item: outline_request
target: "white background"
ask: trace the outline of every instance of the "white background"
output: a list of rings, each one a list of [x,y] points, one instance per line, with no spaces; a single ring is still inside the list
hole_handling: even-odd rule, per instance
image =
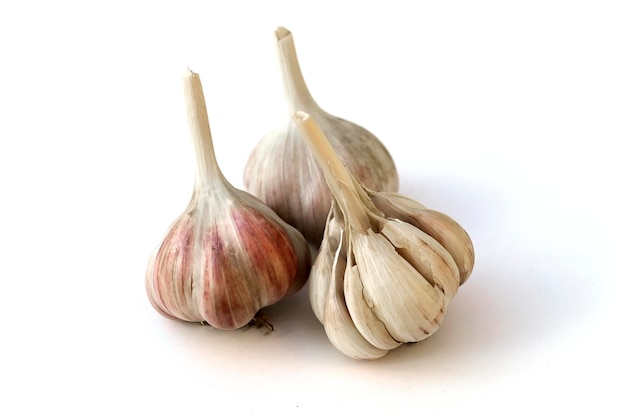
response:
[[[618,416],[623,407],[624,253],[625,220],[623,146],[626,135],[626,14],[622,1],[452,1],[317,1],[3,2],[0,7],[0,259],[2,266],[0,297],[0,415],[210,415],[225,410],[297,415],[361,411],[442,416],[478,413],[485,415],[542,415],[578,412]],[[453,301],[440,331],[422,343],[398,348],[377,362],[358,362],[343,356],[330,345],[303,292],[267,309],[277,330],[268,336],[257,330],[227,332],[164,320],[148,303],[142,282],[148,256],[191,196],[194,170],[180,77],[188,66],[202,76],[218,161],[230,182],[241,188],[243,167],[257,139],[287,116],[272,34],[280,24],[293,32],[303,71],[312,94],[326,111],[364,125],[387,145],[399,168],[402,192],[457,219],[472,236],[477,254],[475,271]]]

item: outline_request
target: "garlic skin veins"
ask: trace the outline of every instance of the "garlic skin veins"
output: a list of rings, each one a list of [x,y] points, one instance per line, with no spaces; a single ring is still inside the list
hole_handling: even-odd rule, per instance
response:
[[[162,243],[153,253],[149,261],[146,274],[146,287],[149,300],[155,309],[166,317],[191,322],[205,322],[214,327],[227,330],[240,328],[251,322],[260,309],[300,290],[307,280],[311,261],[310,250],[304,237],[294,228],[283,221],[277,214],[255,197],[232,186],[224,177],[215,158],[203,91],[198,74],[190,71],[183,79],[190,129],[197,161],[196,179],[191,200],[185,211],[171,225]]]
[[[258,142],[248,159],[244,172],[244,188],[265,202],[285,220],[300,230],[308,241],[316,245],[320,243],[331,202],[331,195],[321,171],[292,119],[288,117],[283,125],[268,133]],[[351,122],[327,113],[318,106],[307,87],[298,62],[293,36],[289,30],[279,26],[275,33],[285,96],[289,113],[303,111],[314,117],[333,147],[351,171],[369,188],[375,190],[398,191],[398,174],[392,157],[381,141],[365,128]]]
[[[461,285],[470,276],[474,263],[474,250],[471,240],[463,228],[447,215],[426,208],[419,203],[397,193],[376,192],[366,188],[346,169],[312,116],[299,111],[293,117],[325,174],[333,199],[319,253],[313,265],[309,279],[309,295],[313,312],[323,325],[330,341],[342,353],[356,359],[376,359],[402,344],[423,340],[438,330],[444,319],[447,307]]]

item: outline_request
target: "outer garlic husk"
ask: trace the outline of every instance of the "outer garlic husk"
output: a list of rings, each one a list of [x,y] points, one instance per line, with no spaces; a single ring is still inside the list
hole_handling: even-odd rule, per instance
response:
[[[204,322],[219,329],[236,329],[250,323],[258,311],[301,289],[308,277],[311,259],[308,244],[302,235],[257,198],[232,186],[224,177],[215,159],[203,92],[198,75],[190,71],[184,80],[191,134],[197,158],[197,173],[192,199],[184,213],[171,225],[162,243],[151,256],[146,275],[147,294],[155,309],[167,317],[192,322]]]
[[[265,202],[289,223],[295,226],[313,244],[320,244],[331,202],[331,195],[321,171],[292,119],[288,118],[285,124],[263,137],[251,153],[244,172],[244,187]],[[313,116],[336,151],[350,170],[369,188],[375,190],[398,191],[398,175],[393,159],[381,141],[366,129],[356,124],[329,114],[319,107],[308,90],[297,59],[293,36],[287,29],[280,27],[275,32],[286,100],[290,112],[303,111]]]
[[[342,164],[313,118],[300,111],[294,119],[323,169],[333,196],[332,208],[329,213],[320,251],[312,267],[309,282],[309,296],[314,313],[323,325],[331,343],[347,356],[358,359],[377,359],[401,344],[421,341],[436,332],[442,323],[450,301],[457,292],[458,287],[470,276],[474,261],[473,245],[465,230],[447,215],[429,209],[401,194],[371,191],[362,185]]]

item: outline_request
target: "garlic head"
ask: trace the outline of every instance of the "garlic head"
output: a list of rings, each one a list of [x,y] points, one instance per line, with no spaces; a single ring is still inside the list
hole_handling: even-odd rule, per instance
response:
[[[224,177],[215,158],[203,91],[198,74],[190,72],[183,78],[190,129],[197,161],[196,180],[191,200],[184,213],[175,220],[168,230],[163,241],[150,258],[146,274],[146,286],[149,299],[155,309],[166,317],[191,322],[203,322],[220,329],[238,329],[251,322],[260,309],[275,303],[284,297],[301,289],[307,280],[311,262],[309,246],[302,235],[257,198],[232,186]]]
[[[288,117],[283,125],[265,135],[254,148],[247,162],[244,173],[244,185],[246,190],[260,198],[289,223],[295,226],[312,243],[318,245],[321,240],[331,202],[331,195],[320,169],[292,119]],[[289,112],[303,111],[313,116],[340,157],[352,173],[371,190],[398,191],[398,176],[394,161],[383,143],[369,131],[354,123],[327,113],[319,107],[308,90],[298,62],[293,37],[289,30],[279,27],[275,32],[284,90]]]
[[[313,265],[309,279],[309,294],[313,312],[323,325],[331,343],[344,354],[356,359],[376,359],[402,344],[423,340],[438,330],[444,319],[447,307],[461,285],[470,275],[474,261],[473,245],[467,233],[450,217],[425,207],[407,197],[394,193],[375,192],[365,187],[346,169],[312,116],[299,111],[293,117],[323,171],[333,197],[319,253]]]

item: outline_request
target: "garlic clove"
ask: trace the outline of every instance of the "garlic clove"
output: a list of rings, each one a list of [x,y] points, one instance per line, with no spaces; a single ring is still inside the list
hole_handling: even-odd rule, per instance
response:
[[[253,149],[244,170],[244,185],[247,191],[257,196],[272,208],[285,220],[296,227],[313,245],[319,245],[323,235],[327,216],[331,203],[331,195],[321,171],[293,121],[289,117],[283,125],[265,135]],[[394,161],[383,143],[370,132],[361,126],[329,114],[319,107],[308,90],[298,62],[293,37],[289,30],[280,27],[275,31],[276,41],[286,100],[290,113],[300,110],[313,115],[336,151],[348,167],[365,185],[374,190],[398,191],[398,176]]]
[[[343,270],[345,272],[345,260],[343,268],[334,269],[330,277],[328,288],[324,299],[322,320],[325,330],[330,342],[339,350],[347,356],[357,359],[377,359],[385,355],[389,349],[379,348],[367,340],[357,328],[354,321],[353,316],[349,311],[344,298]],[[341,234],[339,247],[343,247],[343,239]],[[334,256],[335,261],[343,258],[339,256]]]
[[[375,346],[366,340],[355,326],[351,316],[347,309],[345,304],[340,297],[331,294],[325,306],[324,323],[325,331],[330,342],[340,351],[347,356],[356,359],[377,359],[382,357],[388,353],[388,349],[380,349]]]
[[[363,287],[363,300],[371,305],[380,321],[385,324],[385,328],[395,340],[404,343],[420,341],[436,330],[440,324],[433,321],[445,306],[445,297],[441,290],[437,289],[426,279],[408,262],[396,252],[396,248],[389,242],[384,234],[369,230],[367,234],[355,233],[354,238],[354,250],[355,262],[360,272],[359,276]]]
[[[395,247],[395,251],[429,282],[431,286],[440,290],[449,298],[456,295],[460,282],[460,275],[459,270],[452,256],[436,239],[409,223],[393,219],[385,223],[380,233]]]
[[[460,276],[460,284],[464,283],[470,275],[473,269],[475,257],[472,241],[467,233],[456,221],[446,214],[433,210],[428,209],[421,204],[400,194],[383,192],[378,193],[368,189],[368,194],[375,206],[390,216],[411,224],[436,239],[451,255],[458,267]]]
[[[334,247],[335,251],[320,251],[315,261],[310,278],[310,290],[320,293],[310,293],[311,299],[322,305],[322,300],[326,299],[325,308],[338,309],[345,304],[348,315],[342,314],[342,320],[351,319],[354,329],[347,324],[342,325],[352,336],[341,338],[334,335],[333,345],[348,356],[355,357],[353,350],[363,350],[363,339],[374,348],[387,351],[405,343],[417,342],[430,336],[440,328],[448,306],[462,281],[460,263],[449,250],[450,242],[457,246],[465,240],[466,232],[459,226],[460,231],[451,226],[458,224],[446,222],[449,217],[428,209],[406,197],[390,193],[380,193],[367,189],[347,170],[326,138],[323,131],[311,116],[303,112],[297,112],[293,117],[321,167],[333,196],[333,207],[328,217],[322,248]],[[328,334],[336,331],[330,329],[326,313],[321,320]],[[316,265],[342,265],[341,269],[316,268]],[[474,253],[468,236],[468,247],[459,252],[463,254]],[[343,278],[343,286],[340,291],[334,288]],[[362,338],[357,338],[351,334],[355,328]],[[466,267],[462,273],[470,274],[471,268]],[[330,244],[339,241],[341,245]],[[457,231],[461,236],[453,236]]]
[[[149,300],[155,309],[166,317],[191,322],[203,322],[220,329],[234,329],[243,327],[253,320],[258,311],[301,289],[307,280],[311,262],[309,246],[302,235],[257,198],[232,186],[223,176],[215,159],[205,103],[199,76],[191,71],[184,79],[190,129],[197,160],[196,180],[191,200],[186,210],[169,228],[162,243],[150,257],[146,274],[146,288]]]
[[[324,312],[332,279],[339,279],[345,274],[346,264],[345,257],[340,254],[344,251],[342,244],[343,236],[340,228],[336,224],[337,220],[329,216],[327,231],[333,230],[327,234],[333,238],[324,239],[320,247],[318,254],[324,254],[319,258],[321,262],[316,262],[311,269],[311,273],[321,278],[310,283],[309,292],[311,306],[315,316],[320,322],[324,322]]]
[[[347,272],[345,279],[345,301],[355,326],[364,338],[373,346],[379,349],[386,350],[396,349],[401,343],[392,336],[385,324],[378,315],[380,312],[376,301],[369,296],[370,292],[366,290],[358,268],[353,265]]]

